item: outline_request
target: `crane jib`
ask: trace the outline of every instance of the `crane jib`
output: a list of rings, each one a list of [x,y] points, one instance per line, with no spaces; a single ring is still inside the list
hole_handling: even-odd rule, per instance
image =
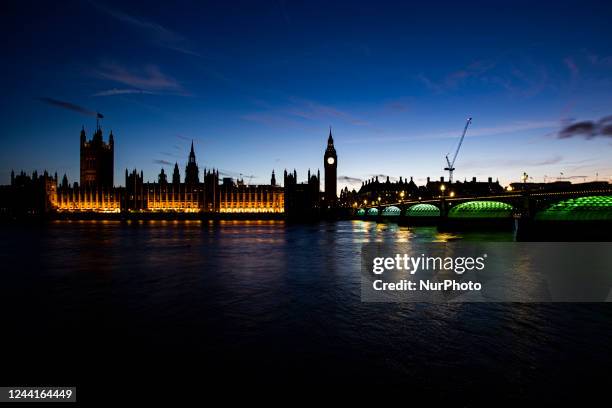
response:
[[[452,182],[453,170],[454,172],[455,168],[454,165],[461,147],[466,134],[468,128],[472,120],[471,116],[467,121],[454,154],[452,161],[449,160],[448,155],[445,156],[446,158],[447,163],[448,167],[447,167],[443,170],[449,171],[449,182],[453,183]]]

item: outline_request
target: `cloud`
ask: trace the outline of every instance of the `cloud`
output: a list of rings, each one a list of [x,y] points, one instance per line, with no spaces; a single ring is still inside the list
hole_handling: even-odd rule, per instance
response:
[[[564,160],[563,156],[557,155],[553,156],[533,159],[529,158],[508,159],[502,158],[493,158],[485,160],[473,160],[465,162],[461,165],[462,169],[477,169],[488,168],[511,167],[544,167],[560,163]]]
[[[193,142],[200,142],[200,139],[197,137],[192,137],[194,136],[189,137],[182,134],[176,134],[176,137],[180,140],[182,140],[190,143]],[[178,145],[175,145],[175,148],[179,148]],[[180,149],[182,149],[181,147]]]
[[[338,179],[338,181],[347,183],[352,184],[357,184],[362,182],[363,180],[360,178],[353,177],[347,176],[339,176]]]
[[[475,126],[470,128],[466,134],[466,137],[488,137],[527,131],[545,129],[552,129],[558,127],[558,121],[544,120],[534,120],[532,121],[520,121],[489,127],[481,127]],[[459,137],[461,130],[458,126],[457,130],[409,136],[405,135],[396,135],[381,137],[381,136],[344,140],[343,143],[360,143],[383,142],[393,142],[440,139],[455,138]]]
[[[500,88],[506,91],[512,96],[517,96],[523,98],[529,98],[539,94],[548,88],[555,88],[554,77],[549,74],[548,65],[540,62],[523,51],[515,51],[509,50],[487,59],[476,60],[459,69],[434,76],[422,73],[414,78],[434,93],[441,94],[454,91],[462,86],[481,85],[492,88]],[[567,57],[564,61],[565,65],[575,73],[572,79],[576,79],[579,73],[578,66],[574,60]]]
[[[408,110],[409,108],[409,104],[399,101],[392,101],[385,105],[386,108],[390,110],[400,112],[404,112]]]
[[[161,72],[160,68],[154,65],[148,65],[138,70],[128,69],[117,64],[103,64],[100,68],[94,71],[94,75],[102,79],[123,84],[140,91],[144,93],[160,92],[169,93],[180,95],[187,95],[182,86],[177,80]],[[120,94],[122,90],[118,90]]]
[[[79,105],[72,103],[51,98],[47,97],[39,97],[38,100],[44,103],[54,106],[69,110],[80,113],[84,115],[96,117],[97,113]]]
[[[156,164],[167,165],[172,165],[175,163],[170,163],[172,162],[165,160],[157,159],[152,162]]]
[[[288,118],[282,115],[282,113],[266,113],[256,112],[258,113],[253,113],[241,115],[241,119],[246,121],[259,123],[268,126],[275,128],[297,128],[305,130],[309,130],[298,121]]]
[[[564,63],[570,72],[573,79],[574,78],[578,78],[580,74],[579,68],[573,59],[573,58],[568,57],[564,59]]]
[[[471,78],[479,77],[496,66],[495,61],[485,60],[476,60],[461,69],[449,73],[439,80],[433,80],[423,74],[418,74],[417,79],[419,80],[429,88],[438,94],[455,88],[463,82]]]
[[[242,115],[241,119],[249,121],[261,123],[273,127],[287,127],[300,128],[310,131],[307,126],[315,125],[319,126],[321,122],[326,122],[332,124],[338,121],[345,122],[357,126],[369,126],[368,122],[352,114],[332,106],[319,103],[311,100],[291,96],[287,98],[289,108],[274,109],[268,104],[259,103],[257,104],[269,108],[265,111],[255,112]],[[313,122],[306,125],[306,122]]]
[[[558,138],[563,139],[583,136],[586,139],[592,139],[596,137],[612,137],[612,116],[607,116],[595,121],[583,121],[571,123],[560,130],[558,134]]]
[[[189,55],[201,57],[201,55],[195,51],[193,46],[187,38],[180,34],[146,18],[130,15],[117,9],[112,8],[105,4],[96,1],[90,0],[90,3],[94,5],[97,9],[105,13],[120,22],[126,25],[134,28],[140,31],[154,44],[160,47],[165,48]]]
[[[143,90],[141,89],[120,89],[115,88],[107,90],[98,92],[92,95],[93,96],[112,96],[117,95],[138,94],[145,94],[149,95],[156,94],[155,92]]]
[[[587,56],[592,65],[607,68],[612,67],[612,56],[602,56],[595,54],[590,54]]]
[[[178,153],[168,152],[160,152],[160,154],[161,154],[168,157],[177,158],[182,158],[182,155],[176,154]]]
[[[563,157],[559,155],[555,156],[548,158],[534,161],[529,163],[529,165],[534,166],[543,166],[555,164],[559,163],[563,161]]]
[[[289,97],[289,101],[294,105],[286,112],[291,115],[310,120],[333,119],[339,119],[357,126],[361,126],[368,125],[368,122],[344,111],[342,111],[332,106],[326,105],[310,100],[294,97]]]
[[[371,174],[369,179],[378,177],[380,183],[381,182],[385,182],[388,176],[391,182],[396,180],[396,177],[385,174]]]

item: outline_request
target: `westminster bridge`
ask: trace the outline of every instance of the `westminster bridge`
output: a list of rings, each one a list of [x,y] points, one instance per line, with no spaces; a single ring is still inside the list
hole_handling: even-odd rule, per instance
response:
[[[612,221],[612,184],[594,189],[568,189],[564,191],[508,191],[500,194],[476,196],[456,196],[452,193],[446,194],[443,188],[438,197],[427,199],[409,199],[392,202],[383,202],[379,199],[353,205],[355,218],[364,219],[413,221],[415,222],[476,221],[510,220],[537,221],[569,221],[573,222]]]

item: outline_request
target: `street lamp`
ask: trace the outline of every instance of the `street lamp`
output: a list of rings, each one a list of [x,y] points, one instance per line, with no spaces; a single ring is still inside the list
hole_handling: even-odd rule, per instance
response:
[[[444,184],[441,184],[440,189],[441,192],[444,192],[446,188]]]
[[[455,196],[455,192],[453,190],[452,192],[451,190],[450,195],[451,198]]]

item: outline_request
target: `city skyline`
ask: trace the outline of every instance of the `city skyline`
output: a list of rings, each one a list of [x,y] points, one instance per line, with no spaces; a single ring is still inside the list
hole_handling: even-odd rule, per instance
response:
[[[95,112],[102,112],[105,139],[112,129],[116,139],[115,180],[120,180],[125,168],[143,169],[146,180],[154,180],[162,167],[169,175],[176,161],[183,173],[192,139],[200,167],[215,167],[228,177],[251,176],[253,184],[267,184],[272,170],[296,169],[301,180],[309,170],[324,169],[321,153],[331,124],[338,153],[338,191],[346,186],[358,189],[362,181],[375,176],[412,177],[421,185],[427,177],[446,177],[444,155],[454,150],[467,116],[474,118],[456,165],[455,180],[492,177],[505,184],[519,180],[524,171],[540,183],[544,179],[611,180],[612,166],[608,165],[611,146],[609,114],[612,65],[612,50],[605,40],[612,30],[606,23],[610,5],[563,2],[553,7],[538,5],[487,6],[442,5],[450,11],[438,16],[435,5],[345,4],[299,6],[282,2],[271,4],[202,5],[201,11],[179,4],[173,8],[130,3],[87,1],[60,4],[10,5],[5,28],[7,64],[1,68],[5,96],[2,103],[3,143],[0,155],[3,163],[1,184],[8,184],[11,170],[44,170],[78,180],[78,134],[83,124],[89,137],[95,128]],[[568,30],[576,20],[583,23],[578,30]],[[520,26],[529,19],[541,24]]]

